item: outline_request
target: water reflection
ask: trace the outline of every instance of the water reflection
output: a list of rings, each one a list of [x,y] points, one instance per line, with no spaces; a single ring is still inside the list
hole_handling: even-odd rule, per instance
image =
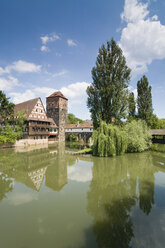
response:
[[[18,228],[14,230],[14,237],[19,236],[22,238],[18,247],[17,242],[12,236],[10,245],[7,245],[8,240],[3,238],[2,244],[6,244],[2,247],[11,247],[12,239],[15,243],[14,248],[21,247],[24,242],[24,236],[22,228],[23,220],[29,225],[27,229],[29,236],[34,238],[27,238],[26,243],[33,248],[32,241],[35,240],[37,245],[41,247],[54,247],[54,243],[59,247],[102,247],[106,248],[153,247],[164,247],[165,240],[164,229],[164,225],[165,201],[161,200],[165,185],[157,184],[158,176],[163,183],[165,168],[164,170],[165,159],[164,155],[156,152],[150,152],[139,154],[127,154],[123,156],[112,158],[77,157],[70,154],[65,154],[64,146],[52,147],[26,152],[24,150],[15,152],[10,149],[0,151],[0,201],[4,200],[9,194],[8,201],[3,201],[4,205],[0,203],[1,210],[7,215],[2,218],[2,224],[5,220],[5,228],[10,228],[11,223],[10,218],[14,218],[13,225],[16,223]],[[5,236],[4,225],[0,225],[0,230]],[[154,230],[155,225],[158,231]],[[27,215],[23,216],[26,211]]]
[[[132,247],[131,245],[134,235],[134,231],[132,217],[132,209],[137,208],[137,204],[145,215],[149,215],[154,204],[154,183],[155,179],[154,175],[158,170],[158,168],[154,166],[153,159],[155,160],[155,157],[150,153],[145,153],[143,154],[130,154],[120,157],[113,158],[110,160],[104,158],[94,159],[93,172],[93,178],[90,185],[90,189],[88,193],[88,213],[94,217],[93,230],[97,238],[98,247],[111,247],[115,248],[122,247]]]
[[[56,191],[60,191],[67,182],[67,159],[66,161],[64,146],[53,148],[46,148],[38,150],[29,151],[29,152],[22,150],[16,152],[10,149],[0,151],[0,200],[6,197],[6,193],[13,191],[13,181],[20,182],[30,188],[36,191],[40,191],[40,190],[45,177],[46,186]]]
[[[1,200],[2,202],[3,198],[6,198],[7,193],[12,191],[13,189],[13,180],[9,179],[7,175],[2,172],[0,174],[0,202]]]

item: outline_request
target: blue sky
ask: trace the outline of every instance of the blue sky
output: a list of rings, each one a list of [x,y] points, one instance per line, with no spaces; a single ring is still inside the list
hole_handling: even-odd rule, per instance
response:
[[[86,119],[90,117],[86,104],[86,88],[92,81],[91,74],[91,70],[95,63],[99,47],[108,40],[113,37],[121,47],[127,60],[127,64],[132,68],[132,75],[130,83],[130,88],[136,95],[136,84],[143,74],[147,76],[152,87],[154,113],[160,117],[165,118],[165,23],[165,4],[164,0],[152,0],[148,1],[130,0],[50,0],[0,0],[0,87],[13,102],[17,103],[40,96],[45,104],[45,97],[57,90],[61,90],[65,96],[69,98],[69,111],[82,119]]]

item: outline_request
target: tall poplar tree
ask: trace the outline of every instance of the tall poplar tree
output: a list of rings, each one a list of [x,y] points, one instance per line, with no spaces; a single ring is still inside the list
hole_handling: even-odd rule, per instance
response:
[[[150,120],[153,114],[152,101],[151,86],[149,86],[149,83],[147,77],[144,75],[137,83],[137,90],[138,94],[137,101],[138,113],[138,117],[146,121],[148,125],[150,122]]]
[[[87,103],[95,128],[99,125],[99,120],[100,118],[107,123],[111,123],[114,119],[117,121],[122,119],[126,117],[127,102],[127,93],[128,83],[130,79],[130,74],[131,70],[127,67],[125,58],[120,47],[116,43],[112,38],[111,41],[108,41],[106,47],[104,44],[100,49],[96,60],[96,64],[92,71],[92,77],[93,81],[91,85],[87,89],[87,94],[88,96]]]
[[[128,110],[129,114],[128,112],[129,117],[133,117],[134,118],[136,114],[136,104],[134,96],[134,94],[132,91],[129,95],[128,102]]]

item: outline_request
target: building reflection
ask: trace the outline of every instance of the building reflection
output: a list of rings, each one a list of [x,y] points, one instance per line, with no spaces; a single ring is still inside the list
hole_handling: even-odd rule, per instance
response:
[[[45,178],[45,185],[55,191],[60,191],[64,186],[67,182],[67,161],[64,152],[56,148],[44,148],[44,149],[29,151],[31,152],[24,152],[22,151],[17,153],[10,149],[1,151],[0,162],[1,165],[0,170],[0,200],[6,197],[7,193],[13,190],[13,181],[19,182],[36,191],[40,191],[42,184]]]
[[[49,166],[46,172],[46,183],[45,181],[46,186],[55,191],[60,191],[67,183],[67,160],[65,154],[65,143],[59,143],[58,145],[58,149],[56,154],[56,158],[54,162],[50,164],[52,165],[50,166]]]

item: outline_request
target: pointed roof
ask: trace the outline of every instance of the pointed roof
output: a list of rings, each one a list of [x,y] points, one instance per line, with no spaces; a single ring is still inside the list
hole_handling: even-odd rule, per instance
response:
[[[19,111],[24,110],[26,111],[27,119],[31,113],[31,112],[39,99],[42,100],[39,98],[34,98],[36,99],[32,99],[21,103],[15,105],[14,109],[14,113],[17,113]]]
[[[46,98],[49,98],[60,97],[66,100],[69,100],[59,91],[57,91],[55,92]]]

